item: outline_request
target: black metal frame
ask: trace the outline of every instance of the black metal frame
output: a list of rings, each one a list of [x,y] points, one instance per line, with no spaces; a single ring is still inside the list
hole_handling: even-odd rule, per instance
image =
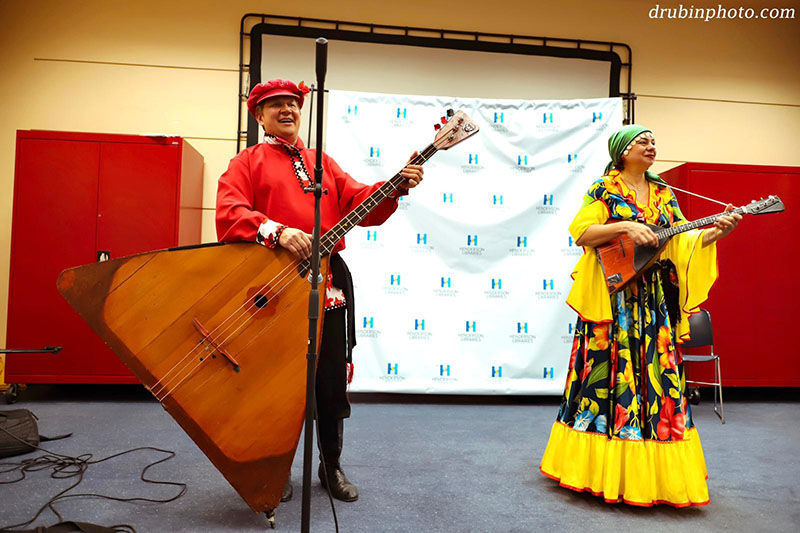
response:
[[[625,102],[625,123],[634,123],[634,104],[636,97],[631,88],[632,70],[632,52],[630,46],[625,43],[476,32],[373,24],[251,13],[243,16],[240,23],[239,86],[237,92],[237,153],[242,149],[241,143],[244,138],[248,146],[258,143],[258,125],[254,118],[247,114],[245,104],[250,87],[261,81],[261,39],[263,34],[337,40],[383,44],[392,44],[475,51],[532,55],[605,61],[611,64],[609,84],[609,97],[622,97]],[[626,69],[626,91],[621,91],[622,69]],[[243,115],[248,117],[246,128],[242,128]],[[624,52],[627,60],[623,61],[618,51]],[[249,40],[249,46],[245,47],[245,40]],[[246,48],[249,56],[245,60]]]

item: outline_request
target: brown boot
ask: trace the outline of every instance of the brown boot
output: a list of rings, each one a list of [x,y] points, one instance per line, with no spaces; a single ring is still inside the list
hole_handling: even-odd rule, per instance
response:
[[[357,487],[348,480],[340,465],[333,465],[327,464],[327,478],[325,475],[325,470],[320,462],[318,474],[323,487],[328,487],[332,497],[345,502],[357,501],[359,495]]]
[[[281,502],[287,502],[291,500],[293,495],[293,487],[291,479],[291,475],[287,480],[282,492],[281,497]]]

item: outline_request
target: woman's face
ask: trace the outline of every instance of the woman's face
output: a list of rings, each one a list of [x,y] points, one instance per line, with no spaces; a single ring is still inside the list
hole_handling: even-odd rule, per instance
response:
[[[626,169],[632,167],[648,169],[655,161],[656,155],[655,139],[651,132],[644,132],[636,138],[626,150],[623,156],[624,165]]]

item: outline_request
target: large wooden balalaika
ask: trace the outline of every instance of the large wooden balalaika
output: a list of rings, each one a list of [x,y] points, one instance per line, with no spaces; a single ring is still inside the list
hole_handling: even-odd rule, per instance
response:
[[[283,486],[288,478],[304,420],[307,340],[308,282],[309,263],[297,261],[286,249],[270,249],[254,243],[230,243],[155,251],[65,270],[58,279],[58,290],[182,427],[255,512],[270,511],[278,507]],[[398,173],[374,192],[321,238],[321,254],[328,256],[338,241],[405,181]],[[435,138],[410,164],[422,164],[440,150],[447,150],[480,130],[465,113],[449,111]],[[323,280],[328,268],[327,256],[321,260]],[[322,320],[316,337],[321,338]]]
[[[631,238],[624,234],[596,248],[598,259],[602,268],[609,293],[614,294],[622,289],[642,275],[658,258],[670,239],[677,234],[709,225],[714,223],[719,217],[735,213],[740,214],[760,214],[775,213],[784,211],[784,205],[778,196],[770,196],[767,198],[752,202],[746,206],[736,208],[729,212],[725,212],[667,228],[654,225],[646,224],[655,234],[658,239],[658,246],[640,245],[635,244]]]

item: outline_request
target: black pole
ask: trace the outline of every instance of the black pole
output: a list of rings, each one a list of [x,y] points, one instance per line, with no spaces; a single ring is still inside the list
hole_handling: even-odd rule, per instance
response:
[[[319,318],[320,300],[318,285],[320,281],[320,231],[322,184],[323,178],[322,153],[324,86],[327,64],[327,40],[319,37],[316,41],[316,68],[318,101],[317,114],[315,181],[313,189],[315,200],[315,217],[312,241],[309,306],[308,316],[309,326],[307,364],[306,410],[305,417],[301,532],[306,533],[310,531],[311,468],[313,447],[313,419],[315,402],[315,388],[317,349],[317,326]]]

